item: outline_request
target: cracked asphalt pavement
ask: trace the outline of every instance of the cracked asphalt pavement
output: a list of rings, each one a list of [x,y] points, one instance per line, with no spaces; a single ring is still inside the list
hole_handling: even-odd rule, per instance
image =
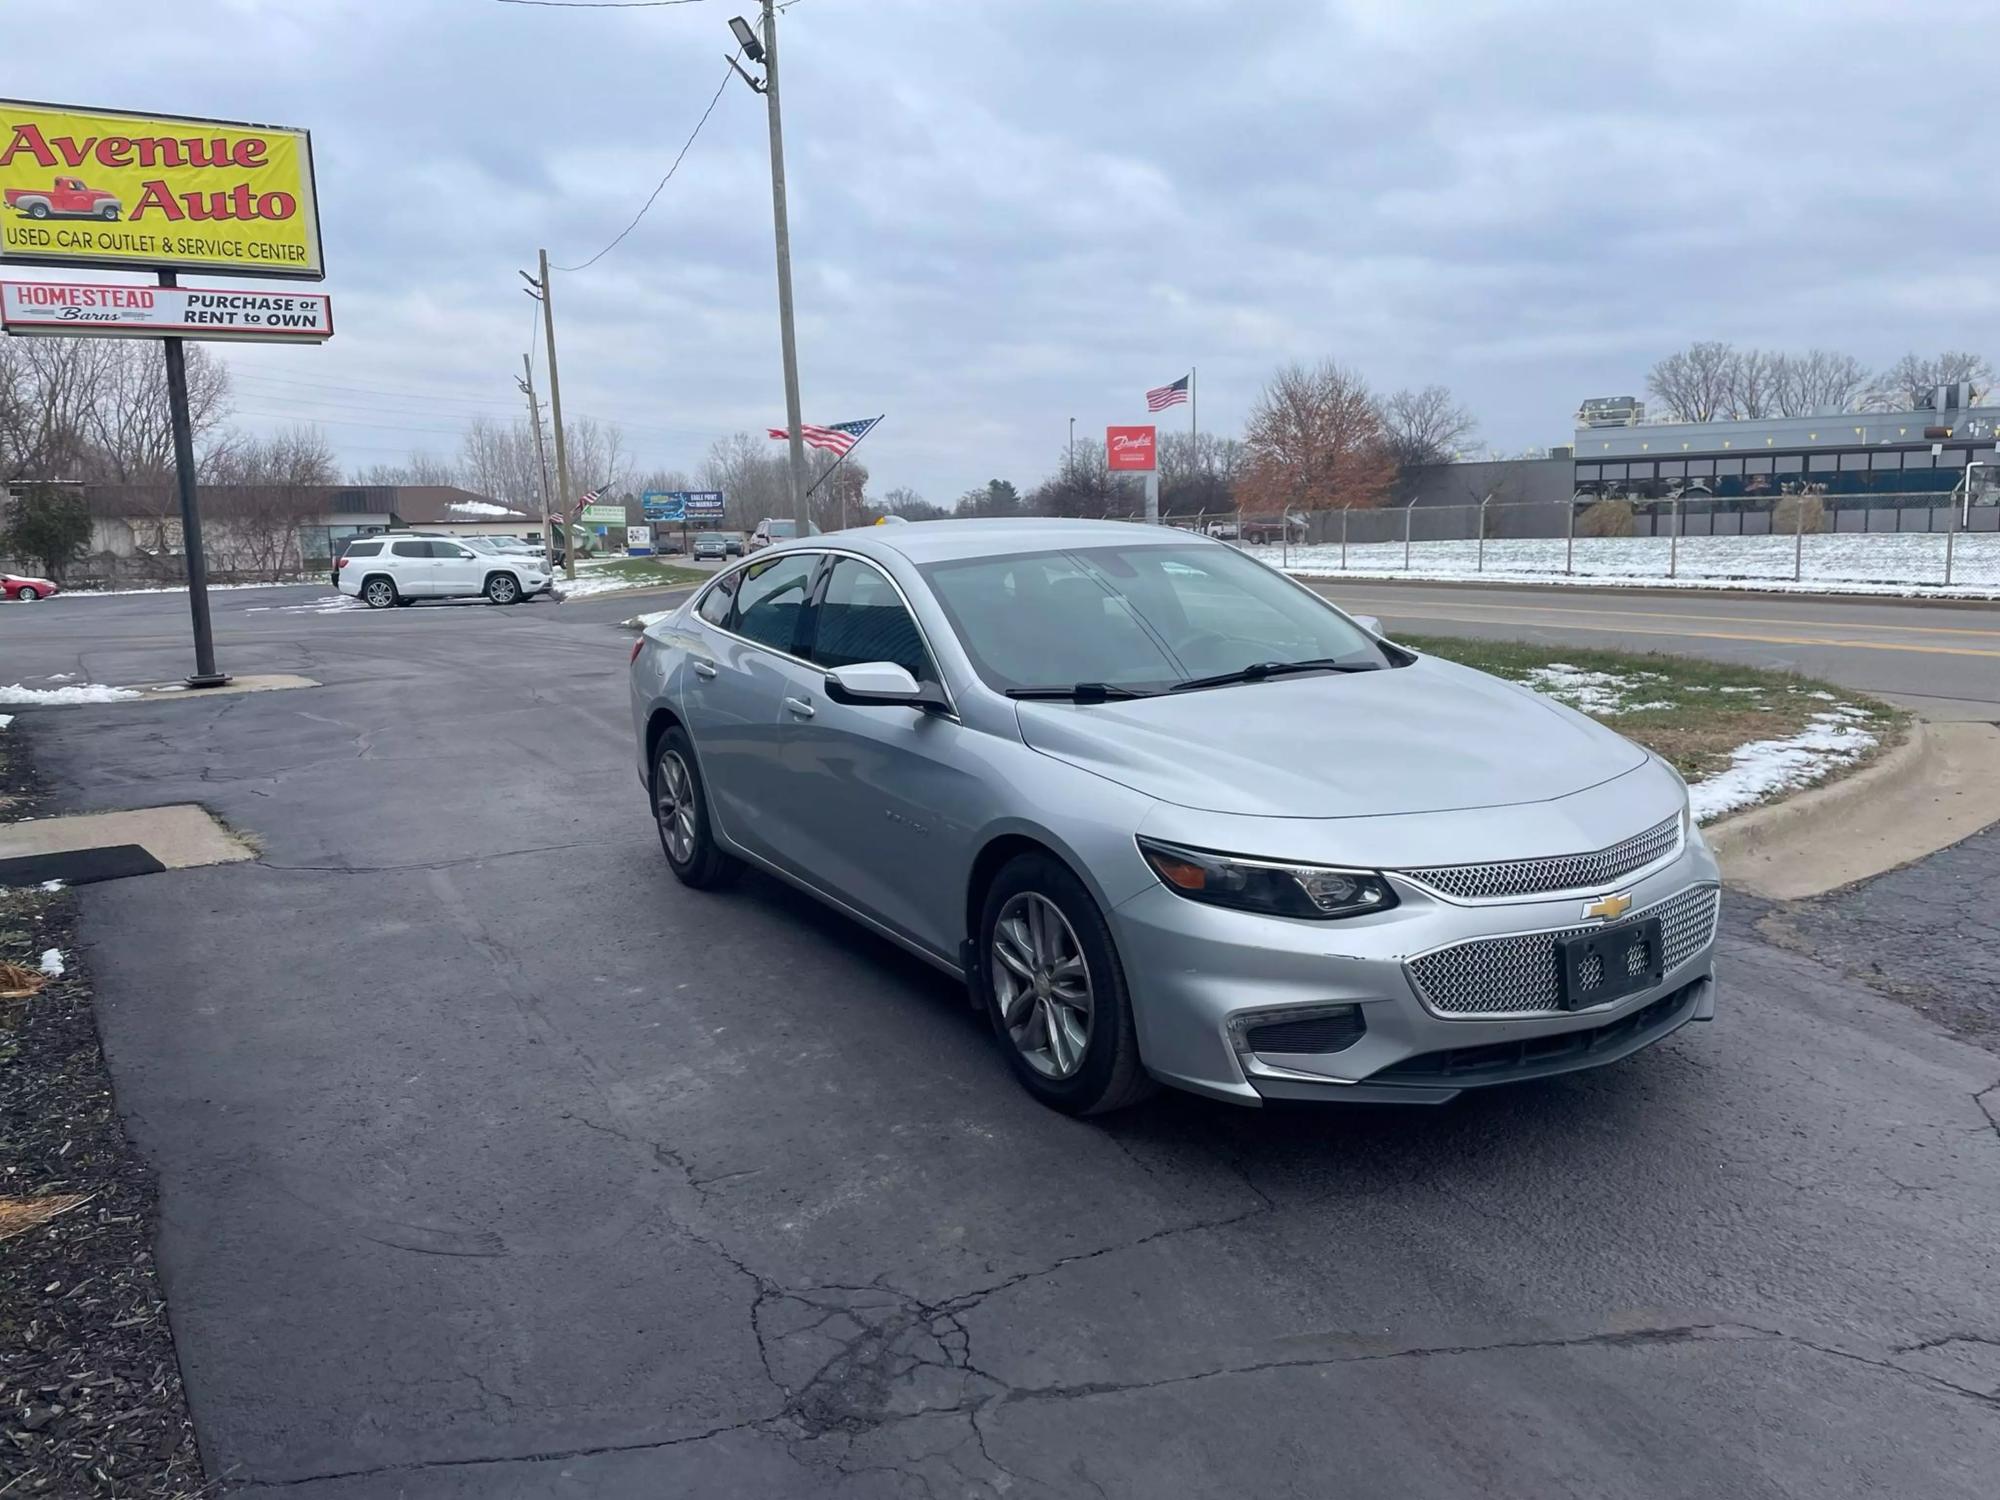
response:
[[[328,1500],[407,1496],[1803,1496],[1991,1497],[2000,1467],[2000,1063],[1991,1034],[1909,1001],[1949,981],[1978,1008],[1955,945],[1989,909],[1938,908],[1942,889],[1995,889],[1996,835],[1808,909],[1728,904],[1718,1018],[1611,1069],[1426,1110],[1245,1111],[1180,1096],[1090,1123],[1042,1111],[1014,1085],[981,1022],[943,978],[791,891],[755,877],[723,896],[685,891],[665,871],[634,768],[623,683],[631,600],[315,615],[313,588],[216,595],[218,650],[230,670],[306,672],[325,687],[236,698],[19,712],[54,799],[76,811],[197,800],[257,841],[259,860],[84,888],[83,933],[121,1110],[162,1179],[161,1268],[205,1461],[224,1494]],[[161,680],[188,669],[182,597],[54,601],[0,618],[9,679]]]

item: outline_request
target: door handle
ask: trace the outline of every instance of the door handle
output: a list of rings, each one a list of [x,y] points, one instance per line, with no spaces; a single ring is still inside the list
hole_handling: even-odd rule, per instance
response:
[[[713,663],[700,659],[693,659],[691,663],[693,670],[697,676],[706,679],[714,679],[717,675],[717,668]]]
[[[788,697],[784,699],[784,707],[796,717],[803,719],[810,719],[815,715],[815,709],[813,704],[806,700],[795,697]]]

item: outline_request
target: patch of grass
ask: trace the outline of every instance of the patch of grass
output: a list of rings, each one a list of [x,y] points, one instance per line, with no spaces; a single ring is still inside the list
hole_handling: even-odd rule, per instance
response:
[[[670,586],[704,581],[710,574],[705,571],[666,562],[656,558],[627,558],[580,564],[579,573],[594,578],[616,578],[633,586]]]
[[[1749,742],[1790,737],[1806,729],[1816,714],[1844,706],[1865,716],[1856,725],[1877,737],[1878,748],[1895,743],[1907,715],[1872,698],[1810,678],[1680,656],[1504,641],[1397,635],[1399,643],[1536,689],[1582,710],[1671,762],[1690,783],[1727,768],[1734,750]]]

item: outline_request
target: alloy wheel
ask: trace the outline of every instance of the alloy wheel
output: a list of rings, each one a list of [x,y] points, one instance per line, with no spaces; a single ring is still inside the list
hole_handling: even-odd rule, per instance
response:
[[[696,835],[693,790],[687,767],[678,753],[670,750],[661,757],[655,779],[656,818],[669,855],[677,865],[685,865],[692,859]]]
[[[1030,1066],[1046,1077],[1065,1080],[1081,1067],[1090,1037],[1095,1000],[1088,966],[1075,932],[1059,907],[1045,896],[1031,891],[1015,895],[1002,907],[994,926],[991,950],[992,981],[1000,1015],[1010,1039]]]
[[[395,592],[392,585],[385,580],[371,580],[366,589],[366,602],[375,607],[385,607],[395,601]]]

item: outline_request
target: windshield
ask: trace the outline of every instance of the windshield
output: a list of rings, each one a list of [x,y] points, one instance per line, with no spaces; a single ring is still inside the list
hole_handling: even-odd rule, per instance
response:
[[[719,533],[707,532],[698,535],[696,539],[698,545],[724,545],[724,539]]]
[[[773,539],[793,538],[797,535],[797,524],[795,520],[772,520],[766,522],[766,535]]]
[[[934,563],[921,569],[983,681],[997,691],[1067,688],[1083,682],[1139,692],[1164,691],[1193,680],[1236,673],[1261,664],[1314,661],[1361,669],[1394,665],[1389,655],[1359,627],[1315,596],[1231,548],[1212,543],[1104,547]]]

